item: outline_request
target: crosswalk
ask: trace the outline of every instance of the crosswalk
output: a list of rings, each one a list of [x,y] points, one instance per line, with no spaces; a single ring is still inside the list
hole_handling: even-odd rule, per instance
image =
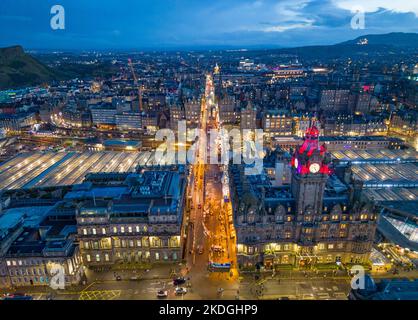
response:
[[[99,290],[95,291],[84,291],[80,293],[79,300],[113,300],[119,298],[121,294],[121,290]]]

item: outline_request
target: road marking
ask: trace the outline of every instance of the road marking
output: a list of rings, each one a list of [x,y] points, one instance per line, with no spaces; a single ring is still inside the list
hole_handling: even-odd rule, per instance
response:
[[[80,300],[112,300],[118,298],[121,294],[121,290],[102,290],[100,291],[85,291],[81,292],[79,299]]]
[[[340,299],[347,300],[347,294],[344,292],[335,292],[334,294],[335,298]]]
[[[321,299],[329,299],[330,297],[331,296],[327,293],[317,293],[318,298]]]

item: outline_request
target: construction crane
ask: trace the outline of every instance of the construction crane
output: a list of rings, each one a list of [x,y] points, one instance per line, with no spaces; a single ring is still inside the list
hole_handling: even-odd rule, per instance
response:
[[[134,85],[137,86],[138,90],[139,109],[139,112],[142,112],[143,108],[142,103],[142,93],[141,86],[138,85],[138,79],[136,75],[133,66],[132,61],[129,57],[128,62],[128,63],[132,73],[134,81]]]

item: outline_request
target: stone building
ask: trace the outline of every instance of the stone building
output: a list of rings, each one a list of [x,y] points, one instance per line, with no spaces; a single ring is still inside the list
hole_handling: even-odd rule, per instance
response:
[[[309,130],[303,143],[296,151],[291,161],[291,186],[273,186],[270,179],[265,175],[253,176],[244,176],[244,169],[237,166],[231,166],[231,193],[234,205],[235,226],[237,231],[238,261],[241,267],[251,267],[262,264],[267,268],[279,265],[291,265],[299,267],[310,267],[316,264],[355,263],[367,263],[371,249],[376,228],[376,215],[373,204],[363,200],[361,191],[362,185],[352,179],[348,173],[343,179],[333,174],[329,164],[329,159],[325,147],[319,145],[319,131],[314,127]]]
[[[90,267],[94,266],[111,265],[119,263],[166,262],[178,261],[182,260],[181,229],[183,210],[185,181],[184,176],[177,172],[171,171],[147,171],[137,174],[127,174],[125,180],[117,183],[106,183],[107,187],[103,186],[91,189],[90,192],[98,195],[81,203],[78,209],[77,216],[78,237],[84,264]]]

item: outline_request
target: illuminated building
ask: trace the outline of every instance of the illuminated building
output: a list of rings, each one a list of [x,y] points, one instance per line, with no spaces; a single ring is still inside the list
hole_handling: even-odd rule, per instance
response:
[[[257,128],[256,120],[257,116],[257,109],[253,106],[251,101],[249,101],[246,107],[246,108],[241,109],[240,118],[240,128],[243,129],[251,129],[253,130]]]
[[[262,122],[262,126],[264,130],[265,137],[270,138],[276,136],[289,136],[293,134],[293,118],[279,111],[273,110],[267,110],[263,115]]]
[[[75,241],[76,230],[75,209],[74,205],[59,202],[49,210],[39,223],[34,223],[33,217],[25,221],[28,217],[21,213],[5,213],[1,218],[0,224],[7,228],[2,230],[2,237],[0,244],[3,248],[3,256],[0,256],[0,265],[4,264],[6,272],[3,276],[3,281],[0,281],[0,286],[12,285],[16,287],[23,286],[48,286],[55,273],[54,268],[58,266],[62,268],[66,286],[79,284],[84,274],[78,247]],[[32,208],[22,208],[21,212],[29,212]]]
[[[200,119],[201,109],[201,105],[199,100],[194,99],[192,100],[188,100],[185,104],[185,115],[187,123],[187,127],[190,128],[194,128],[198,126]]]
[[[97,186],[89,191],[89,199],[81,202],[77,214],[78,237],[84,264],[88,266],[109,265],[120,262],[126,263],[165,262],[180,261],[182,257],[181,238],[181,228],[185,188],[185,181],[183,176],[177,172],[171,171],[146,171],[142,173],[125,175],[125,180],[120,180],[117,176],[104,175],[108,181],[101,186]],[[76,191],[69,197],[83,199],[83,194]],[[89,178],[97,185],[101,180],[100,175],[96,175],[96,178]]]
[[[344,89],[333,89],[335,90],[329,89],[331,90],[322,90],[321,95],[320,105],[320,109],[327,111],[339,112],[343,112],[348,110],[350,90]]]
[[[110,128],[114,127],[116,124],[115,120],[115,116],[117,113],[117,109],[111,105],[101,105],[97,106],[93,106],[90,108],[92,115],[92,121],[93,125],[98,126],[96,127]]]
[[[309,267],[316,264],[355,263],[367,263],[373,242],[376,226],[376,214],[372,203],[363,201],[361,183],[354,181],[342,181],[331,172],[329,156],[324,145],[320,145],[318,140],[319,130],[312,126],[308,131],[302,145],[297,148],[292,159],[291,186],[273,186],[269,180],[261,176],[247,176],[236,166],[231,168],[232,195],[233,199],[238,250],[238,260],[241,266],[254,266],[261,263],[268,269],[276,265],[293,265],[301,267]]]
[[[120,114],[116,114],[115,117],[116,126],[119,130],[126,131],[131,131],[129,130],[137,131],[142,130],[142,118],[140,113],[126,112],[124,112]]]

